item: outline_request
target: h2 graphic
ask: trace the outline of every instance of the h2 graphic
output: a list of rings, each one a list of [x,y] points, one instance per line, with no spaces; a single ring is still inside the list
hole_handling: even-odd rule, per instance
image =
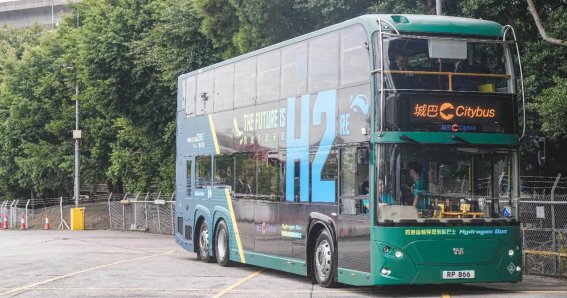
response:
[[[294,201],[297,194],[301,202],[309,201],[309,175],[310,171],[309,154],[309,133],[311,125],[316,126],[324,125],[325,129],[317,151],[311,166],[311,176],[312,202],[335,202],[335,181],[329,181],[321,180],[321,173],[330,151],[334,142],[336,129],[335,125],[337,97],[337,90],[328,90],[318,94],[313,106],[312,119],[310,119],[310,95],[302,95],[300,101],[300,121],[296,122],[296,97],[287,98],[287,149],[286,153],[287,157],[286,168],[286,201]],[[299,162],[299,193],[296,193],[295,184],[295,168],[296,162]],[[295,132],[295,128],[296,124],[300,124],[300,135],[296,139]],[[325,123],[322,123],[324,113]]]

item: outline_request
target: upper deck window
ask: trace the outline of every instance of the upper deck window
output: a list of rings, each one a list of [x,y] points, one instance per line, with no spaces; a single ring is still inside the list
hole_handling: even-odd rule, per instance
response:
[[[191,76],[193,77],[189,77],[184,80],[184,87],[185,89],[183,94],[182,103],[182,107],[184,107],[187,116],[193,116],[195,113],[195,106],[196,84],[196,80],[195,76]]]
[[[215,96],[214,111],[221,111],[231,109],[233,108],[233,100],[234,78],[234,64],[230,64],[215,70],[214,89],[215,87]]]
[[[511,84],[512,70],[507,68],[507,43],[443,39],[431,39],[408,37],[392,37],[384,40],[384,68],[385,88],[390,89],[436,90],[453,91],[486,92],[513,93],[513,88]]]
[[[258,76],[257,81],[258,102],[279,99],[280,89],[280,66],[281,54],[280,50],[276,50],[258,56],[257,69]]]
[[[213,111],[214,89],[214,72],[211,70],[197,75],[197,83],[196,106],[196,115],[211,114]]]
[[[312,92],[332,89],[337,88],[339,76],[339,50],[338,45],[339,43],[338,32],[333,32],[316,38],[309,42],[309,91]]]
[[[287,47],[282,50],[282,97],[294,96],[301,95],[306,93],[307,75],[307,42],[301,42]]]
[[[341,31],[340,38],[340,53],[341,65],[340,70],[341,86],[345,86],[368,82],[370,77],[369,54],[367,48],[367,36],[363,26],[352,26]]]
[[[252,57],[235,63],[235,93],[234,106],[239,107],[246,106],[254,104],[256,97],[256,58]]]

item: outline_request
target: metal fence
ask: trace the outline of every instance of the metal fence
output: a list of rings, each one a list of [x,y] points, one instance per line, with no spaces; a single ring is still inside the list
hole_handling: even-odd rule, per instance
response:
[[[159,193],[145,193],[118,195],[109,195],[108,202],[109,228],[117,230],[137,230],[163,234],[174,234],[175,193]]]
[[[85,229],[103,229],[147,231],[153,233],[174,234],[173,220],[175,204],[175,195],[171,193],[158,193],[118,194],[108,194],[101,196],[82,197],[79,201],[79,207],[85,207]],[[69,229],[70,217],[70,209],[75,207],[75,200],[71,197],[61,197],[59,198],[49,198],[30,200],[8,200],[0,201],[0,229],[45,229],[47,220],[50,229]]]
[[[567,178],[560,175],[553,177],[522,177],[522,192],[520,208],[520,220],[522,224],[522,232],[524,267],[526,273],[563,277],[567,277]]]

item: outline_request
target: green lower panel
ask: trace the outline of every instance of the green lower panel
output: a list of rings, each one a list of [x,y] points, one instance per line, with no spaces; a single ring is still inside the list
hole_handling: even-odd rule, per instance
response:
[[[374,285],[374,281],[371,273],[364,272],[346,269],[338,268],[338,281],[345,284],[360,286],[367,286]]]
[[[372,270],[375,284],[380,285],[405,284],[434,284],[457,283],[500,282],[518,282],[522,280],[521,265],[521,252],[519,235],[519,226],[490,226],[464,227],[374,227],[372,234],[373,245],[372,249]]]
[[[284,258],[251,252],[246,251],[244,252],[247,264],[278,270],[300,275],[307,276],[307,270],[305,261],[301,260]]]

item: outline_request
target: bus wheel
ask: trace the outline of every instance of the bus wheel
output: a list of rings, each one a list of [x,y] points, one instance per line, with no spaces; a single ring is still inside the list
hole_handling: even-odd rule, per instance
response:
[[[332,287],[336,286],[335,278],[336,266],[334,247],[333,242],[328,231],[324,229],[318,234],[313,256],[313,266],[315,278],[320,286],[325,287]]]
[[[217,258],[217,262],[220,266],[224,267],[228,265],[229,261],[230,252],[229,251],[229,236],[228,238],[229,233],[226,224],[224,220],[221,220],[218,224],[216,229],[215,236],[215,242],[214,246],[216,258]]]
[[[209,254],[209,232],[207,222],[203,221],[200,228],[199,237],[199,242],[198,255],[201,260],[206,263],[210,263],[211,257]]]

